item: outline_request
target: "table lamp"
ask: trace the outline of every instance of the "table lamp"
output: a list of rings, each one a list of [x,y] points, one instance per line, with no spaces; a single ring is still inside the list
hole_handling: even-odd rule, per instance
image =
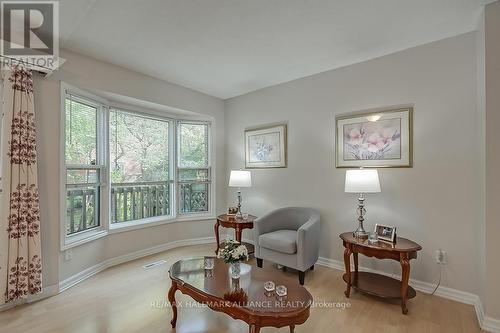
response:
[[[242,198],[241,195],[241,188],[244,187],[251,187],[251,175],[250,171],[238,170],[231,170],[229,182],[229,187],[237,187],[238,189],[238,211],[235,217],[242,218],[241,205]]]
[[[345,187],[345,193],[359,193],[358,202],[358,206],[357,210],[359,226],[354,233],[355,237],[367,238],[369,233],[364,230],[363,224],[366,211],[364,207],[364,193],[377,193],[381,191],[378,174],[378,171],[374,169],[360,169],[356,170],[346,170]]]

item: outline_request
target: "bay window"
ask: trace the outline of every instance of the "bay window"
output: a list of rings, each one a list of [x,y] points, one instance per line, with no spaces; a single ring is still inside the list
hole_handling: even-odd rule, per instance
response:
[[[63,248],[71,247],[75,238],[81,243],[86,241],[85,235],[98,234],[102,238],[110,229],[117,231],[171,221],[182,220],[203,216],[210,217],[212,212],[212,184],[210,122],[177,119],[174,115],[158,113],[132,111],[111,107],[101,99],[86,95],[75,94],[65,89],[63,105],[65,179],[64,200],[65,204]],[[88,240],[94,239],[89,235]]]

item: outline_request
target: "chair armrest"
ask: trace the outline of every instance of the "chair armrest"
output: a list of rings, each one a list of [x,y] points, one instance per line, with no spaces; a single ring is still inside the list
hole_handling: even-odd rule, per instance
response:
[[[319,214],[315,214],[305,223],[298,229],[297,236],[297,265],[300,270],[304,271],[310,268],[317,261],[319,254],[320,230],[320,219]]]

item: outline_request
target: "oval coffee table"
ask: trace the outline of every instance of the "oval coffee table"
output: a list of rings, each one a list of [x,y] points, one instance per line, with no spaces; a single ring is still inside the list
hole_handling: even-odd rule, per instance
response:
[[[190,296],[196,301],[207,305],[215,311],[223,312],[235,319],[240,319],[249,324],[249,333],[256,333],[264,326],[278,327],[290,326],[290,332],[294,332],[294,327],[305,322],[310,314],[310,307],[313,300],[310,293],[294,279],[241,263],[241,275],[239,279],[230,279],[229,266],[221,259],[215,258],[214,268],[210,270],[204,270],[204,258],[186,259],[178,261],[171,266],[169,273],[172,284],[168,294],[168,299],[172,307],[173,312],[172,327],[175,328],[177,319],[177,306],[174,293],[178,290],[185,294]],[[285,298],[279,299],[276,294],[266,295],[263,284],[267,281],[273,281],[277,285],[283,285],[287,287],[288,293]]]

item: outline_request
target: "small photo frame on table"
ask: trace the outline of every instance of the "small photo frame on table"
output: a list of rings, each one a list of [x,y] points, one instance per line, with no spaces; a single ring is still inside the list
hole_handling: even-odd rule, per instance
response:
[[[388,242],[395,243],[396,239],[396,227],[379,224],[375,224],[375,228],[374,232],[377,234],[378,240],[386,241]]]
[[[245,168],[249,169],[256,168],[287,168],[287,124],[283,123],[278,124],[268,125],[246,129],[245,130]]]
[[[238,207],[230,207],[229,206],[227,215],[230,216],[234,216],[236,215],[238,211]]]
[[[356,113],[336,117],[336,168],[345,168],[370,167],[374,168],[389,167],[412,167],[413,161],[413,127],[412,123],[413,107],[400,107],[402,108],[387,109],[376,111]]]

